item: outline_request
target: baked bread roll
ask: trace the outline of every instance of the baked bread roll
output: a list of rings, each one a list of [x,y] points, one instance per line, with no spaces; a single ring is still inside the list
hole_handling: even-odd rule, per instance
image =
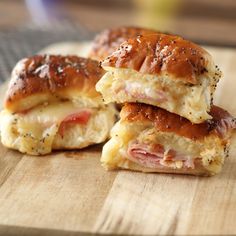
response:
[[[5,101],[4,108],[0,115],[0,120],[1,140],[4,145],[10,148],[16,149],[23,153],[34,155],[40,155],[49,153],[54,149],[77,149],[89,146],[89,145],[103,142],[108,138],[109,132],[115,121],[115,110],[113,105],[104,105],[101,96],[95,89],[95,85],[104,73],[98,62],[90,59],[81,58],[76,56],[63,56],[46,55],[42,56],[35,56],[21,60],[13,70]]]
[[[111,132],[111,138],[103,147],[101,162],[106,169],[114,169],[119,168],[147,172],[160,172],[186,174],[201,175],[213,175],[221,171],[222,166],[227,155],[230,142],[230,137],[233,129],[236,128],[236,120],[226,111],[213,105],[210,112],[212,119],[199,124],[193,124],[186,119],[162,109],[154,106],[138,103],[131,103],[124,105],[121,111],[121,120],[115,124]]]
[[[108,56],[114,52],[120,45],[121,44],[130,38],[135,38],[140,35],[151,34],[159,32],[154,30],[139,27],[123,26],[121,27],[107,29],[98,34],[93,41],[91,50],[89,54],[90,59],[91,58],[99,61],[103,60]]]
[[[221,77],[221,73],[219,69],[214,63],[211,56],[201,47],[178,36],[159,34],[140,36],[134,39],[130,39],[122,44],[114,53],[103,61],[102,66],[107,72],[97,84],[96,87],[97,91],[101,92],[106,103],[115,102],[119,103],[130,102],[137,102],[154,105],[162,108],[168,111],[179,115],[188,119],[193,123],[201,123],[206,120],[211,118],[209,113],[212,102],[213,96],[217,83]]]

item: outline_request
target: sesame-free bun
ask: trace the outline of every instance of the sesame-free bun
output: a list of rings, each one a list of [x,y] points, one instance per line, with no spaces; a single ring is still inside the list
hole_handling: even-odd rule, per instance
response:
[[[121,118],[112,129],[111,134],[111,138],[103,147],[101,162],[104,167],[109,170],[118,168],[147,172],[173,173],[199,175],[213,175],[220,172],[226,157],[227,157],[229,148],[231,135],[236,126],[236,120],[226,111],[214,105],[211,110],[212,119],[200,124],[193,124],[186,119],[157,107],[144,104],[134,103],[132,104],[126,104],[122,107],[121,114]]]
[[[133,69],[144,74],[150,74],[159,76],[163,74],[168,75],[169,78],[182,81],[186,83],[195,84],[199,83],[199,75],[215,72],[215,66],[209,53],[201,47],[191,42],[184,39],[179,36],[157,33],[155,34],[151,34],[138,36],[138,37],[129,39],[125,42],[112,54],[105,59],[101,65],[105,68],[109,67],[120,68],[126,68]]]
[[[7,92],[4,107],[13,112],[23,111],[45,102],[50,102],[56,100],[78,100],[84,97],[84,101],[90,106],[98,106],[102,104],[102,100],[100,94],[95,89],[95,85],[104,73],[103,69],[100,67],[98,62],[93,60],[74,56],[38,55],[31,57],[20,60],[13,70],[10,83]]]
[[[129,26],[122,26],[120,27],[116,27],[104,30],[96,36],[92,44],[92,48],[89,54],[89,57],[96,60],[100,61],[105,59],[108,56],[114,52],[122,43],[131,38],[134,38],[140,35],[143,35],[156,33],[159,32],[151,29]]]
[[[227,137],[227,133],[233,128],[231,127],[236,127],[236,119],[230,115],[227,111],[217,106],[213,105],[211,107],[210,114],[213,119],[207,120],[200,124],[194,124],[185,118],[175,114],[169,112],[163,109],[149,105],[138,103],[128,103],[123,106],[120,116],[123,121],[131,122],[144,123],[151,122],[158,131],[174,133],[181,136],[194,140],[198,140],[203,139],[210,135],[214,135],[223,138]]]
[[[102,96],[95,89],[95,85],[104,72],[97,61],[92,60],[75,56],[65,56],[45,55],[26,58],[20,61],[13,70],[9,87],[7,92],[4,106],[4,110],[0,112],[0,123],[1,141],[4,146],[18,150],[23,153],[34,155],[44,155],[52,152],[52,150],[65,149],[80,149],[93,144],[104,142],[109,136],[110,129],[114,126],[116,111],[113,104],[105,105],[102,101]]]
[[[168,111],[179,115],[188,119],[193,123],[201,123],[206,120],[211,118],[209,113],[211,105],[213,102],[213,97],[216,86],[221,76],[220,70],[214,63],[212,58],[208,52],[199,46],[178,36],[157,33],[153,34],[145,35],[130,39],[125,42],[114,52],[103,61],[102,66],[106,72],[96,85],[97,91],[101,92],[106,103],[114,102],[118,103],[133,102],[138,102],[160,107]]]

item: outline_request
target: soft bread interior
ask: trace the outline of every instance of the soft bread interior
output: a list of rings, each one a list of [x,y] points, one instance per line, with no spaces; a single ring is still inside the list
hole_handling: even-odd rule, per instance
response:
[[[6,110],[3,110],[0,115],[1,140],[4,145],[11,148],[16,149],[24,153],[35,155],[40,155],[50,153],[52,149],[65,149],[82,148],[92,144],[100,143],[104,141],[108,138],[110,130],[114,123],[115,119],[115,108],[111,105],[100,108],[89,108],[91,116],[87,124],[77,124],[73,123],[68,125],[63,135],[63,137],[58,133],[60,125],[64,118],[71,114],[73,114],[84,109],[83,106],[79,106],[69,101],[65,102],[48,104],[44,104],[36,107],[25,114],[19,113],[12,113]]]
[[[181,137],[173,133],[163,132],[159,132],[153,128],[153,127],[150,123],[132,122],[118,121],[111,131],[112,138],[107,142],[103,148],[102,157],[101,159],[102,165],[108,169],[123,168],[128,169],[139,170],[147,172],[166,172],[173,173],[196,174],[212,175],[220,172],[222,165],[224,161],[226,144],[217,136],[212,135],[200,140],[194,141],[185,137]],[[200,160],[200,165],[196,166],[195,169],[187,168],[183,168],[183,164],[179,161],[167,162],[162,162],[163,168],[148,168],[131,161],[127,152],[129,145],[135,141],[149,145],[155,143],[163,145],[167,149],[173,149],[178,152],[186,155],[190,158]]]
[[[96,85],[97,91],[101,92],[106,103],[115,102],[121,103],[128,102],[139,102],[157,106],[184,117],[195,123],[200,123],[212,117],[207,113],[209,112],[213,93],[215,89],[218,78],[212,79],[204,77],[199,77],[200,83],[195,85],[185,83],[176,79],[171,79],[166,76],[158,76],[146,74],[143,74],[131,69],[116,68],[106,67],[107,72]]]

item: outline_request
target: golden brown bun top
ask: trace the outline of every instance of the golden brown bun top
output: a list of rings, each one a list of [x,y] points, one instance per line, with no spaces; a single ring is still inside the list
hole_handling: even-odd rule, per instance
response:
[[[103,31],[95,37],[95,39],[92,45],[92,49],[89,56],[90,57],[97,60],[103,60],[108,56],[114,52],[120,45],[128,39],[131,38],[135,38],[140,35],[150,34],[157,33],[157,31],[149,29],[138,27],[122,26],[124,27],[122,27],[107,29]]]
[[[214,75],[216,69],[210,55],[205,50],[199,46],[178,36],[156,33],[158,34],[151,34],[137,37],[137,38],[130,39],[122,44],[112,55],[106,58],[102,64],[103,67],[130,68],[142,73],[157,75],[166,75],[173,79],[177,79],[187,83],[196,84],[198,83],[198,76],[209,73]]]
[[[90,59],[81,58],[76,56],[66,56],[44,55],[36,55],[19,61],[13,70],[9,87],[6,95],[5,104],[5,108],[15,111],[22,108],[15,105],[22,99],[37,95],[53,96],[56,97],[61,94],[63,99],[67,91],[73,91],[75,96],[84,95],[93,98],[101,95],[95,90],[95,85],[105,72],[100,66],[98,62]]]
[[[200,124],[193,124],[187,119],[173,113],[171,113],[163,109],[149,105],[138,103],[130,103],[124,105],[121,111],[121,120],[132,122],[152,122],[156,129],[165,132],[172,132],[185,137],[189,138],[193,140],[201,139],[209,135],[216,135],[222,138],[226,138],[231,131],[236,127],[236,119],[231,116],[228,112],[216,106],[212,106],[210,114],[213,118],[204,122]]]

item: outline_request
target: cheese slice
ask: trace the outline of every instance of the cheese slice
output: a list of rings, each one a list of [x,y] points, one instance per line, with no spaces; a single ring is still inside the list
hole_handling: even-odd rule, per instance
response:
[[[55,103],[49,104],[46,103],[28,111],[26,114],[18,114],[19,117],[26,122],[30,123],[32,122],[45,123],[43,124],[53,123],[57,123],[61,122],[64,118],[71,114],[76,113],[82,110],[84,110],[84,108],[77,105],[73,103],[68,101],[68,102]],[[88,109],[91,110],[92,112],[92,109]]]
[[[184,117],[190,120],[194,123],[200,123],[207,119],[212,118],[208,113],[210,108],[211,98],[211,94],[213,94],[214,85],[210,83],[208,79],[204,77],[201,78],[201,84],[191,86],[182,82],[182,81],[173,80],[166,76],[159,76],[139,73],[131,69],[115,69],[109,67],[105,69],[108,71],[99,81],[96,85],[96,88],[103,96],[105,103],[115,102],[119,103],[132,102],[136,102],[148,104],[160,107],[168,111]]]
[[[36,107],[30,110],[25,113],[17,113],[13,114],[6,110],[2,110],[0,117],[1,129],[1,138],[2,142],[5,146],[12,147],[19,150],[20,152],[35,155],[50,153],[52,149],[53,143],[61,122],[64,119],[68,116],[85,109],[75,106],[72,102],[60,102],[62,103],[50,104],[44,104]],[[96,109],[89,109],[92,113],[96,112]]]

